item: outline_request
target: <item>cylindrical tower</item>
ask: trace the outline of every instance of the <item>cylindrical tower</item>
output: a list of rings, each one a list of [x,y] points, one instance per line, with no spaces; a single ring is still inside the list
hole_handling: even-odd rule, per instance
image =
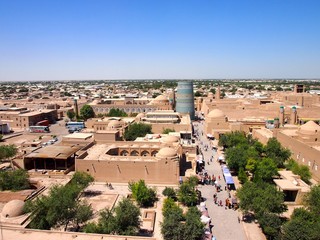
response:
[[[194,101],[193,82],[191,81],[181,81],[179,82],[178,83],[176,97],[176,111],[182,113],[189,113],[192,120],[194,120],[195,115],[194,108]]]

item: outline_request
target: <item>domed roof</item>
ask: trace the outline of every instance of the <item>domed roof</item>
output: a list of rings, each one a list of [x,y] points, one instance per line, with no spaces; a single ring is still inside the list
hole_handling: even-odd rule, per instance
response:
[[[2,214],[3,217],[10,218],[19,216],[23,214],[23,210],[25,202],[21,200],[11,200],[3,207]]]
[[[305,134],[314,134],[318,132],[320,132],[320,126],[318,125],[313,121],[308,121],[307,123],[301,126],[300,125],[299,131],[300,133]]]
[[[154,100],[159,101],[169,101],[166,96],[162,95],[157,96]]]
[[[121,121],[115,120],[111,120],[108,124],[108,128],[121,128],[123,124],[123,122]]]
[[[218,118],[225,117],[225,115],[222,111],[218,109],[213,109],[215,110],[210,111],[207,117],[214,118]]]
[[[176,136],[170,135],[165,137],[162,139],[162,142],[167,143],[172,143],[179,142],[179,140],[180,138]]]
[[[171,158],[178,156],[177,155],[177,153],[175,149],[167,147],[163,148],[161,148],[157,154],[156,156],[162,158],[160,157],[164,158],[162,157],[168,158],[166,157]]]

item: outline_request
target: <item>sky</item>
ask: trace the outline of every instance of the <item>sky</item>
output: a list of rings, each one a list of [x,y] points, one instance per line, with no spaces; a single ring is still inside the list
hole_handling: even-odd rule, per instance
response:
[[[0,81],[119,79],[208,79],[231,78],[320,78],[320,0],[136,0],[0,0]]]

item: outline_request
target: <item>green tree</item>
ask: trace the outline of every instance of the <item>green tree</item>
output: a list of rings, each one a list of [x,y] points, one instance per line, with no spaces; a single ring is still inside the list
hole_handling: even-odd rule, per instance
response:
[[[86,104],[86,105],[83,106],[80,110],[80,114],[83,119],[86,120],[90,118],[93,118],[95,115],[93,108],[91,106]]]
[[[257,165],[256,169],[254,173],[254,181],[261,181],[272,182],[274,176],[278,175],[278,171],[276,163],[270,158],[264,158],[258,162]]]
[[[246,173],[242,167],[241,167],[238,173],[238,178],[241,184],[243,184],[248,181],[248,178]]]
[[[267,213],[257,216],[258,218],[259,223],[263,231],[268,237],[268,239],[275,239],[279,238],[279,234],[281,229],[282,223],[283,221],[278,214],[272,213],[268,213],[267,211]]]
[[[67,115],[70,120],[74,119],[75,115],[74,111],[72,110],[68,110],[67,113]]]
[[[282,240],[316,240],[320,239],[320,223],[319,216],[315,215],[311,212],[306,209],[302,208],[298,208],[294,210],[290,220],[282,226]]]
[[[184,229],[185,231],[182,221],[184,219],[183,215],[181,215],[180,211],[174,210],[176,211],[172,211],[168,216],[164,218],[164,220],[161,224],[161,232],[164,239],[165,240],[184,240]]]
[[[267,157],[273,159],[275,162],[278,168],[280,168],[284,167],[284,164],[287,159],[291,156],[291,154],[290,150],[283,148],[276,138],[270,138],[267,143],[266,147],[265,148],[265,152]]]
[[[144,180],[140,180],[137,182],[130,182],[129,185],[129,189],[132,193],[133,198],[135,199],[140,206],[144,207],[148,207],[153,206],[155,201],[157,200],[156,193],[155,189],[151,188],[148,188]]]
[[[125,235],[137,235],[141,222],[139,216],[140,218],[140,209],[136,206],[133,203],[130,199],[123,199],[115,208],[115,219],[116,231],[115,229],[116,234]]]
[[[172,198],[166,198],[164,201],[162,211],[162,213],[164,217],[168,217],[170,214],[174,213],[178,215],[181,215],[181,221],[183,218],[183,211],[175,202]]]
[[[53,186],[50,190],[47,196],[43,195],[34,201],[27,201],[25,209],[26,212],[31,212],[31,227],[41,229],[49,229],[52,227],[57,227],[64,226],[65,231],[71,222],[79,229],[79,225],[85,222],[92,217],[92,209],[90,205],[83,201],[79,201],[78,197],[81,191],[85,188],[89,181],[89,178],[86,173],[76,173],[73,177],[69,183],[65,186],[57,185]],[[82,176],[85,179],[81,179]]]
[[[0,143],[2,141],[3,137],[2,133],[1,135],[0,133]]]
[[[299,175],[304,182],[309,183],[312,176],[310,171],[309,167],[305,165],[301,165],[296,162],[295,160],[291,159],[289,159],[286,163],[285,165],[287,169],[291,170],[293,173]]]
[[[128,141],[133,141],[138,137],[143,137],[147,134],[148,134],[152,133],[152,129],[151,125],[143,123],[134,123],[130,125],[129,126],[125,131],[124,136],[124,138]]]
[[[137,235],[140,227],[141,222],[140,218],[140,209],[129,199],[123,198],[113,210],[105,209],[100,213],[100,217],[97,223],[89,223],[84,227],[84,231],[88,233],[116,234],[119,235]]]
[[[72,184],[74,184],[78,186],[82,189],[84,189],[89,186],[90,183],[94,181],[94,179],[90,174],[83,172],[76,171],[72,178],[70,182]]]
[[[179,187],[178,194],[177,192],[179,202],[187,206],[196,206],[196,205],[198,201],[198,195],[195,189],[195,185],[191,182],[189,181],[185,181],[187,182],[183,182]]]
[[[192,208],[189,208],[187,213],[186,214],[186,220],[184,226],[184,239],[187,240],[201,240],[203,236],[204,230],[203,232],[204,226],[200,219],[201,214],[199,210],[195,207],[190,207]]]
[[[7,190],[16,191],[30,188],[31,184],[30,186],[29,177],[27,171],[22,169],[17,169],[19,170],[9,171],[0,171],[0,190],[3,191]]]
[[[8,160],[10,158],[14,157],[16,155],[17,151],[17,150],[16,146],[12,144],[13,145],[1,145],[0,148],[0,160]]]
[[[237,171],[241,168],[245,168],[247,164],[248,159],[252,158],[255,159],[259,159],[259,154],[255,149],[253,146],[249,146],[248,144],[239,144],[234,147],[230,148],[228,148],[225,152],[226,161],[230,169]]]
[[[163,195],[174,200],[176,199],[176,191],[171,187],[165,187],[165,188],[162,193]]]
[[[175,130],[174,129],[166,128],[164,130],[163,128],[162,134],[169,134],[171,132],[175,132]]]
[[[320,185],[317,185],[312,187],[310,192],[306,194],[304,201],[305,201],[305,205],[310,212],[318,216],[320,215]]]
[[[107,115],[109,117],[127,117],[128,115],[126,112],[117,108],[115,109],[116,108],[112,108]]]
[[[284,203],[284,194],[277,190],[275,186],[265,182],[261,182],[257,183],[253,182],[247,182],[237,191],[237,195],[240,201],[240,209],[245,212],[253,212],[258,215],[269,213],[275,213],[280,214],[286,210],[286,206]]]

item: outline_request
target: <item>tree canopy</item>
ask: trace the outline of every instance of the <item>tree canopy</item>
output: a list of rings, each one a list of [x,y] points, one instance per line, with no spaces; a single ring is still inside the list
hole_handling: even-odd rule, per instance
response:
[[[134,123],[130,125],[129,126],[125,131],[124,136],[124,138],[128,141],[133,141],[138,137],[143,137],[147,134],[148,134],[152,133],[152,129],[151,125],[143,123]]]
[[[116,234],[119,235],[137,235],[140,227],[141,222],[139,216],[140,218],[140,209],[129,199],[123,198],[113,210],[107,209],[103,210],[100,214],[100,217],[97,223],[90,223],[85,226],[84,231],[88,233]]]
[[[286,205],[284,205],[284,194],[277,190],[275,186],[264,182],[254,183],[256,182],[247,182],[237,191],[237,195],[240,201],[240,209],[245,212],[253,212],[259,215],[263,214],[267,212],[272,213],[283,213],[286,209]]]
[[[16,146],[12,144],[13,145],[1,145],[0,148],[0,160],[5,160],[15,156],[17,152],[17,150]]]
[[[2,191],[7,190],[16,191],[30,188],[30,183],[28,178],[29,178],[27,171],[26,171],[22,169],[17,169],[19,170],[9,171],[0,171],[0,190]]]
[[[175,132],[175,130],[174,129],[166,128],[164,129],[163,129],[162,133],[165,134],[167,134],[171,132]]]
[[[149,207],[154,205],[154,203],[157,199],[156,194],[156,190],[152,188],[148,188],[144,180],[140,180],[137,182],[130,182],[129,185],[129,189],[132,193],[133,198],[135,199],[140,206],[145,207]]]
[[[291,155],[291,154],[290,150],[283,147],[281,145],[277,139],[275,138],[270,138],[268,141],[266,146],[265,147],[265,153],[267,157],[273,159],[279,168],[284,167],[284,165],[285,161],[289,159]]]
[[[117,108],[112,108],[107,115],[109,117],[127,117],[128,115],[126,112]]]
[[[83,119],[86,120],[90,118],[93,118],[95,115],[93,108],[89,105],[87,104],[83,106],[80,110],[80,114]]]
[[[30,227],[38,229],[49,229],[52,227],[64,226],[65,230],[69,224],[73,223],[76,227],[90,219],[93,213],[90,205],[84,201],[79,201],[78,197],[80,193],[87,185],[91,179],[86,173],[76,173],[68,184],[64,186],[56,185],[51,188],[48,195],[43,195],[32,201],[27,201],[25,208],[25,212],[31,212],[31,220]]]
[[[70,120],[74,119],[75,115],[76,115],[74,111],[72,110],[68,110],[67,113],[67,115]]]
[[[291,159],[289,159],[286,163],[285,165],[287,169],[291,170],[293,173],[299,175],[304,182],[309,183],[310,183],[311,175],[311,173],[309,167],[305,165],[298,164],[295,160]]]
[[[198,179],[193,178],[189,178],[189,179],[181,184],[177,193],[178,199],[181,203],[187,206],[196,206],[196,205],[198,201],[198,194],[195,188],[196,184],[195,180],[198,181]]]

